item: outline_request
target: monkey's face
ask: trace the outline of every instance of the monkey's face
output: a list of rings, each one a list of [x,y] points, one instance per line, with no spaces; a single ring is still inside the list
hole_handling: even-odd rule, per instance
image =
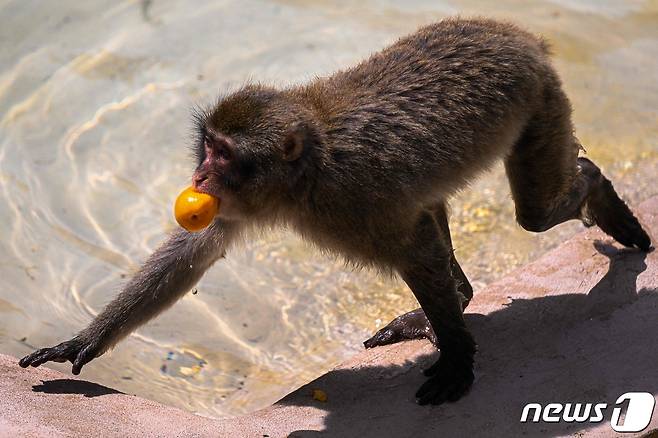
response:
[[[231,137],[206,130],[199,148],[199,164],[192,177],[193,185],[197,191],[210,194],[220,199],[219,216],[228,219],[239,219],[249,216],[250,206],[248,201],[253,197],[248,192],[250,181],[256,164],[253,156],[246,148],[242,147]]]
[[[240,134],[228,135],[217,133],[206,127],[198,152],[199,164],[192,177],[193,185],[197,191],[212,195],[220,199],[219,217],[230,220],[250,219],[256,216],[275,215],[278,207],[282,205],[282,198],[290,196],[293,184],[303,163],[299,159],[302,153],[303,145],[302,139],[293,127],[287,133],[278,135],[256,136]]]
[[[314,129],[300,110],[281,97],[277,91],[257,86],[249,86],[220,100],[210,111],[197,115],[198,140],[195,151],[199,163],[193,177],[193,184],[196,190],[218,197],[221,202],[218,215],[225,219],[239,220],[260,217],[264,219],[275,217],[286,204],[286,200],[293,198],[297,183],[307,168],[318,138]]]

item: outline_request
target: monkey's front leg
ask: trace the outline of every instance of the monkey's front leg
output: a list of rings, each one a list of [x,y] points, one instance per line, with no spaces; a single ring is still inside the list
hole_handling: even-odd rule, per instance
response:
[[[364,342],[364,347],[369,348],[415,339],[427,339],[436,345],[437,341],[436,335],[428,319],[422,309],[416,309],[397,317],[384,327],[378,331],[370,338]],[[450,266],[452,275],[457,283],[457,287],[462,303],[462,310],[465,310],[473,296],[473,290],[471,285],[455,257],[452,245],[446,208],[445,203],[439,203],[432,209],[434,218],[441,234],[442,241],[450,245],[451,255]]]
[[[72,373],[78,375],[84,364],[101,355],[128,334],[170,306],[192,288],[210,266],[225,253],[232,232],[231,228],[217,220],[212,226],[202,232],[195,234],[180,230],[172,234],[168,240],[152,254],[137,273],[126,285],[121,293],[92,321],[90,325],[71,339],[53,347],[38,350],[20,360],[19,364],[23,367],[31,366],[36,367],[49,361],[62,362],[70,361],[72,365]]]
[[[439,360],[424,373],[430,377],[415,394],[419,404],[440,404],[446,401],[456,401],[468,391],[474,381],[473,365],[476,348],[475,341],[467,329],[462,315],[462,300],[457,289],[457,284],[451,273],[451,253],[449,245],[437,230],[436,224],[428,213],[421,217],[414,236],[413,243],[408,251],[408,259],[400,270],[401,275],[416,297],[436,336],[436,345],[441,351]]]
[[[421,339],[427,339],[434,344],[437,344],[437,340],[436,335],[427,317],[420,307],[397,317],[384,327],[376,332],[373,336],[364,342],[365,348],[372,348],[408,340]],[[473,290],[468,280],[453,255],[451,262],[451,272],[457,283],[457,289],[462,305],[462,309],[465,310],[469,303],[473,295]]]

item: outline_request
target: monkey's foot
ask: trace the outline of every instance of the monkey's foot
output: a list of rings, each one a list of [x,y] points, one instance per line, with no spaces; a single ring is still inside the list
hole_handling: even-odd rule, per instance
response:
[[[596,224],[603,231],[625,246],[630,247],[636,247],[644,251],[649,251],[651,244],[650,238],[626,204],[619,197],[610,181],[605,177],[594,163],[586,158],[581,157],[577,159],[582,172],[592,183],[591,188],[583,208],[583,222],[587,225]]]
[[[365,348],[371,348],[413,339],[429,339],[432,343],[436,345],[437,339],[435,333],[423,311],[420,308],[397,317],[373,336],[364,342]]]
[[[49,361],[58,362],[63,362],[70,361],[72,364],[72,374],[78,375],[82,367],[87,363],[99,355],[101,348],[95,344],[91,343],[87,343],[82,340],[74,337],[73,339],[63,342],[58,345],[53,347],[40,349],[24,357],[19,361],[19,365],[24,368],[30,366],[37,367]]]
[[[424,371],[424,374],[429,376],[428,380],[420,387],[416,394],[417,403],[421,405],[431,404],[436,405],[446,402],[455,402],[468,392],[474,381],[473,367],[473,359],[465,357],[464,360],[457,361],[444,358],[443,354],[432,367]]]

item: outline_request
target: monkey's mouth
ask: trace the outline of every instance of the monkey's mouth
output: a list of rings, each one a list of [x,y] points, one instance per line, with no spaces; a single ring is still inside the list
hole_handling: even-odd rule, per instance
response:
[[[194,189],[196,192],[206,194],[212,196],[216,198],[220,198],[222,197],[217,194],[217,190],[214,189],[214,187],[212,188],[205,184],[202,184],[198,185],[194,185]]]
[[[242,215],[236,209],[237,205],[233,201],[233,197],[228,190],[223,190],[218,183],[204,182],[195,186],[195,190],[201,193],[207,194],[216,198],[219,200],[219,209],[215,216],[223,219],[234,220],[242,218]]]
[[[222,198],[222,190],[220,190],[220,185],[216,182],[220,180],[220,175],[210,172],[209,172],[201,176],[193,175],[193,186],[195,191],[213,196],[217,198]]]

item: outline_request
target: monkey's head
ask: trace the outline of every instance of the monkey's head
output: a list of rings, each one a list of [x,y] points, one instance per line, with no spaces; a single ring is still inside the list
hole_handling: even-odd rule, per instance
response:
[[[210,111],[196,115],[198,138],[195,148],[198,164],[192,179],[195,190],[217,196],[222,201],[218,216],[231,220],[238,220],[278,215],[279,209],[293,201],[299,194],[301,182],[312,170],[312,157],[320,141],[319,131],[310,113],[282,92],[269,88],[252,85],[221,99]]]

